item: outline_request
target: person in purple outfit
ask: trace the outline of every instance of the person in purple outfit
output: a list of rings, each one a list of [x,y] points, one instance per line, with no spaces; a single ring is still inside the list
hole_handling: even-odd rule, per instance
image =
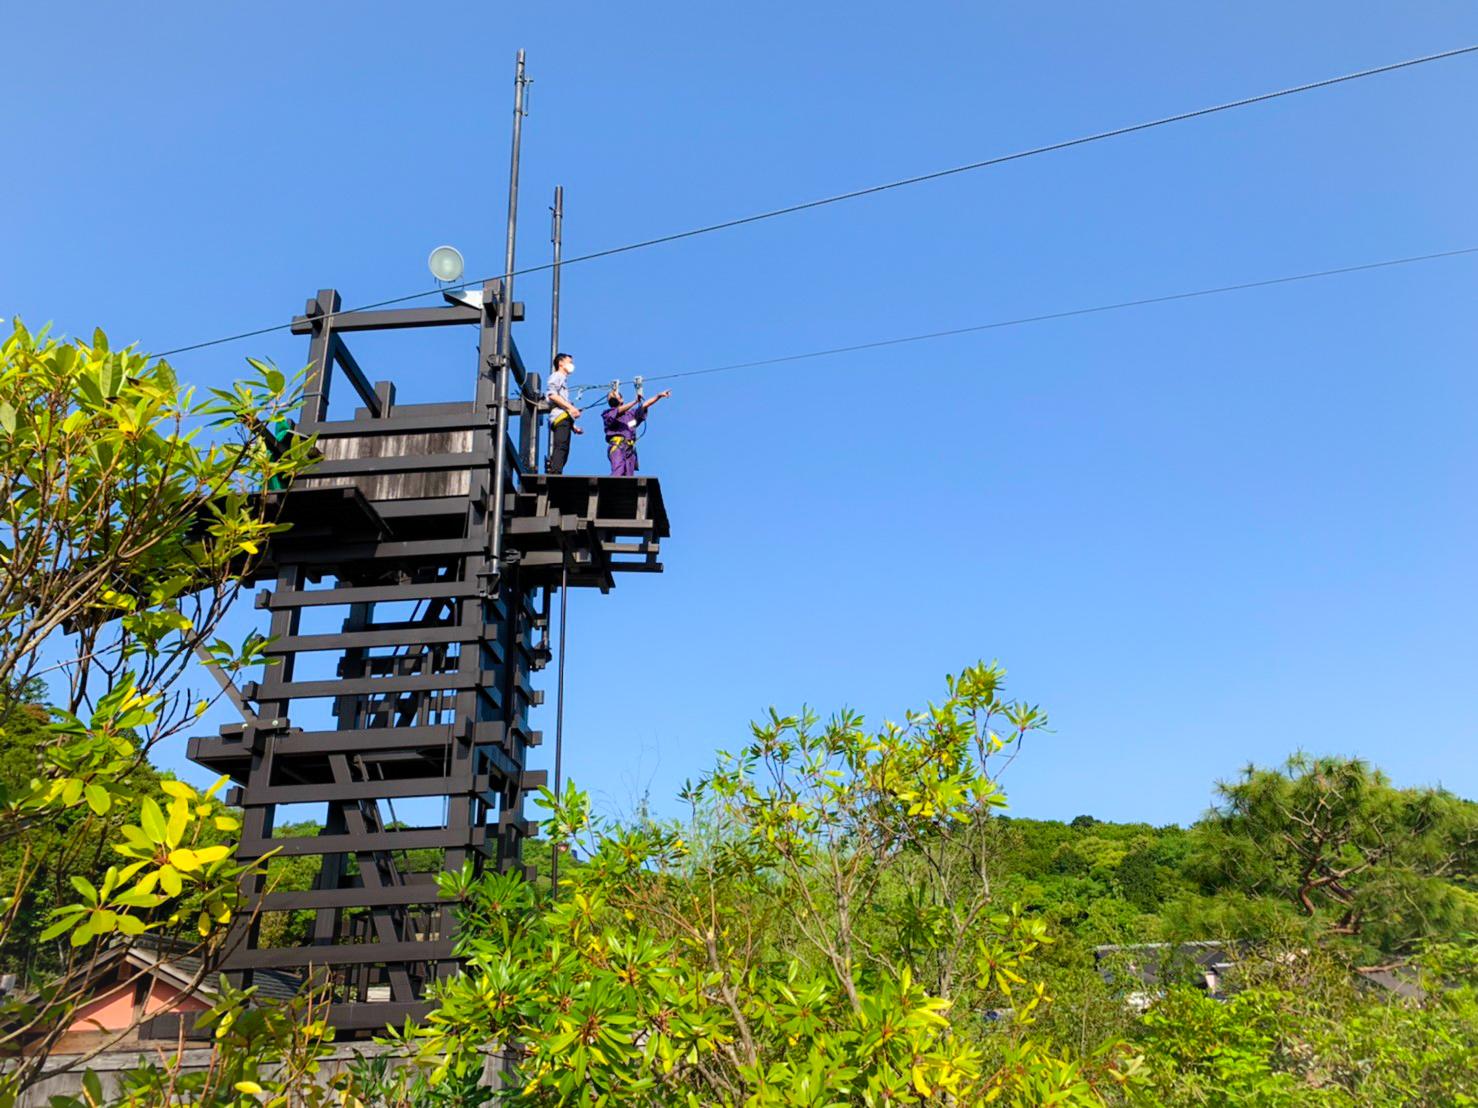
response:
[[[608,396],[608,408],[603,415],[604,431],[608,447],[612,476],[634,476],[638,468],[636,445],[638,426],[645,421],[647,411],[659,401],[670,396],[670,390],[664,390],[647,401],[640,397],[629,403],[625,403],[619,389],[613,389]]]

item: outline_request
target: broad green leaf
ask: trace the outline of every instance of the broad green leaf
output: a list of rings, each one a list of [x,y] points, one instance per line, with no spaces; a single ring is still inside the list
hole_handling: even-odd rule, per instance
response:
[[[171,802],[166,827],[166,844],[172,848],[180,843],[189,824],[191,815],[191,806],[187,801],[177,798]]]
[[[160,783],[160,789],[173,798],[192,801],[197,797],[195,790],[183,782],[176,780],[165,780]]]
[[[111,806],[111,797],[107,790],[97,784],[91,784],[86,787],[85,794],[88,805],[95,813],[101,815],[107,813]]]
[[[142,829],[152,842],[156,844],[163,844],[167,841],[166,823],[163,813],[156,802],[151,798],[145,798],[141,804],[141,817]]]
[[[76,923],[79,917],[73,914],[57,920],[40,933],[37,941],[44,942],[52,940],[68,930]]]
[[[170,897],[179,896],[184,886],[179,873],[172,865],[166,864],[157,870],[158,883]]]

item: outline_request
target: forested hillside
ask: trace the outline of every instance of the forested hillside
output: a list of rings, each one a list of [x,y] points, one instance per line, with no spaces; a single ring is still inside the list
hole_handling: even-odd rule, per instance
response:
[[[1250,770],[1220,789],[1222,805],[1189,828],[1103,822],[1084,814],[1067,823],[997,815],[993,821],[998,841],[995,894],[1045,917],[1060,933],[1088,945],[1325,934],[1347,939],[1351,952],[1376,962],[1411,953],[1423,939],[1450,938],[1478,928],[1478,897],[1473,875],[1478,865],[1478,804],[1433,789],[1395,789],[1382,774],[1355,760],[1297,758],[1280,770]]]

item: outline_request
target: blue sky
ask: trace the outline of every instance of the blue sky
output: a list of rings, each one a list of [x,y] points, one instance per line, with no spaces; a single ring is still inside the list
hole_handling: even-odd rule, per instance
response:
[[[658,806],[770,704],[895,716],[941,692],[943,675],[979,657],[1003,660],[1015,694],[1046,706],[1054,722],[1006,779],[1016,813],[1186,822],[1205,808],[1213,780],[1301,749],[1366,755],[1403,784],[1437,783],[1478,796],[1475,601],[1474,297],[1478,256],[678,382],[642,444],[643,471],[661,476],[674,524],[663,574],[572,598],[566,766],[611,809],[627,810],[648,790]],[[512,61],[525,46],[534,83],[525,144],[520,262],[547,260],[547,197],[565,185],[569,255],[1477,41],[1478,11],[1464,4],[756,4],[567,4],[503,13],[489,5],[20,5],[7,14],[8,61],[0,77],[11,156],[0,194],[0,311],[160,350],[288,318],[317,287],[337,286],[349,305],[425,287],[430,247],[455,242],[478,276],[501,267]],[[1468,57],[566,270],[563,339],[586,381],[669,372],[1478,244],[1472,106],[1478,98],[1478,58]],[[370,377],[397,379],[403,400],[460,398],[472,358],[451,336],[357,344]],[[249,354],[300,366],[306,346],[280,333],[175,358],[181,376],[202,385],[226,382]],[[533,361],[547,348],[547,281],[521,282],[530,317],[518,339]],[[598,439],[585,436],[571,469],[601,466]]]

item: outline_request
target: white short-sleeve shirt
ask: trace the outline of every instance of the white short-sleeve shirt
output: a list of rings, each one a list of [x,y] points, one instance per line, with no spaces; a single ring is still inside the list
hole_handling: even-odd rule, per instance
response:
[[[567,385],[567,373],[555,370],[550,376],[546,395],[550,398],[558,397],[568,403],[569,397]],[[570,418],[568,413],[562,408],[556,407],[551,414],[551,424],[559,423]]]

